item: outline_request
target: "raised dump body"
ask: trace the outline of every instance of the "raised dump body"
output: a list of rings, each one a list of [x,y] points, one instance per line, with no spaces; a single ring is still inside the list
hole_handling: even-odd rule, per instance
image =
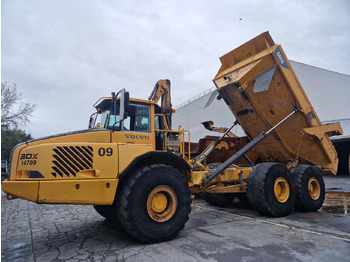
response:
[[[215,84],[219,92],[219,97],[223,98],[247,135],[253,139],[263,132],[268,130],[297,108],[300,110],[277,128],[264,140],[255,147],[260,157],[263,162],[279,162],[291,165],[302,164],[310,164],[319,167],[323,173],[331,173],[336,174],[338,161],[336,151],[328,136],[343,134],[339,123],[327,125],[322,125],[314,109],[306,95],[281,46],[275,44],[269,33],[265,32],[225,55],[220,58],[222,65],[214,79]]]

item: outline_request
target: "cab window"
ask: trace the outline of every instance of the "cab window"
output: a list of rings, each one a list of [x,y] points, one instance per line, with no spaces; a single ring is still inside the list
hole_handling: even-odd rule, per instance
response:
[[[106,109],[103,110],[101,114],[99,114],[97,118],[98,128],[105,128],[110,130],[119,131],[150,132],[150,107],[147,105],[134,103],[130,104],[127,111],[128,115],[124,120],[120,122],[119,111],[120,105],[118,100],[114,106],[110,101],[108,104],[104,105]]]
[[[149,106],[133,104],[132,103],[129,107],[128,112],[128,116],[124,121],[124,125],[127,130],[139,132],[150,132],[150,120],[149,118],[150,114],[150,110]]]

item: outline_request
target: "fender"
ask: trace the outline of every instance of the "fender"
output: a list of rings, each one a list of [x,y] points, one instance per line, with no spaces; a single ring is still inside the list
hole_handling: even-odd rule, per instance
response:
[[[163,164],[171,166],[174,168],[179,170],[185,177],[188,182],[190,177],[191,166],[181,157],[172,153],[168,152],[155,151],[151,151],[137,157],[129,164],[127,168],[122,171],[119,176],[121,180],[129,173],[134,169],[136,169],[140,166],[155,164]]]

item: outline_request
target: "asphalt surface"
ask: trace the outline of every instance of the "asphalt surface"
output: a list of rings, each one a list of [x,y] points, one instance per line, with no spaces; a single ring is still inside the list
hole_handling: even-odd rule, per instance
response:
[[[201,200],[194,200],[190,219],[177,238],[170,241],[156,244],[143,244],[133,239],[119,226],[107,221],[96,213],[92,206],[53,205],[40,205],[19,199],[7,201],[3,192],[1,198],[1,261],[109,261],[216,261],[349,261],[350,255],[350,177],[325,177],[327,192],[325,204],[320,211],[309,213],[293,213],[287,217],[279,218],[266,217],[251,209],[248,204],[237,200],[229,207],[225,208],[213,207]]]

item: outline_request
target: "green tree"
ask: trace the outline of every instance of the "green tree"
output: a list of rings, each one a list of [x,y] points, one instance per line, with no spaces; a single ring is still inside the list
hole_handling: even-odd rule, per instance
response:
[[[2,129],[1,132],[1,159],[4,160],[9,160],[11,151],[15,145],[16,145],[22,142],[33,139],[30,134],[26,134],[25,131],[17,129],[10,130]]]

